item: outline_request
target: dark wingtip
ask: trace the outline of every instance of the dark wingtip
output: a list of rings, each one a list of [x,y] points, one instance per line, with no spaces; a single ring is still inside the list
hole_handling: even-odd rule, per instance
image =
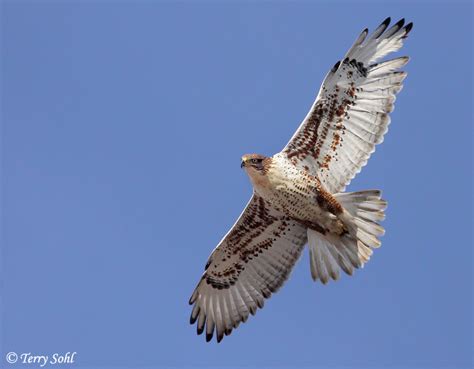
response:
[[[218,335],[217,336],[217,343],[220,343],[221,342],[223,338],[223,334],[222,333]]]
[[[399,20],[394,26],[398,29],[400,29],[402,26],[403,28],[403,26],[405,22],[405,18],[403,18]]]
[[[332,73],[333,71],[333,73],[339,68],[341,61],[340,61],[336,62],[336,63],[331,70]]]
[[[197,317],[193,317],[191,314],[190,319],[190,323],[191,325],[195,323],[197,319],[198,315],[195,316]]]
[[[211,333],[206,333],[206,342],[210,342],[212,340],[213,334]]]
[[[405,38],[412,29],[413,27],[413,22],[411,22],[405,26]]]
[[[388,17],[380,24],[383,25],[386,27],[390,24],[391,20],[391,17]]]
[[[367,36],[369,32],[369,30],[370,29],[366,28],[361,32],[361,35],[364,35],[364,37],[361,42],[363,42]]]
[[[201,327],[198,326],[197,329],[197,334],[200,335],[203,333],[204,329],[204,325]]]

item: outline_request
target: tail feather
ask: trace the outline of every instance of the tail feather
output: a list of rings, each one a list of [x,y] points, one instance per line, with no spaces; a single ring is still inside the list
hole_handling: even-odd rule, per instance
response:
[[[384,228],[378,223],[385,218],[384,211],[388,203],[381,198],[381,193],[378,189],[358,192],[336,194],[335,197],[345,210],[340,217],[348,229],[348,233],[339,236],[332,234],[323,234],[308,228],[308,243],[310,251],[310,261],[311,273],[314,280],[320,280],[325,284],[331,279],[337,280],[339,276],[339,268],[351,276],[354,268],[362,268],[369,260],[373,252],[372,249],[380,247],[381,243],[379,239],[385,232]]]
[[[310,266],[312,278],[315,280],[320,279],[323,284],[326,284],[330,278],[337,280],[339,277],[339,265],[336,253],[332,244],[328,242],[328,240],[322,237],[319,237],[321,234],[308,228],[308,240],[310,248]]]

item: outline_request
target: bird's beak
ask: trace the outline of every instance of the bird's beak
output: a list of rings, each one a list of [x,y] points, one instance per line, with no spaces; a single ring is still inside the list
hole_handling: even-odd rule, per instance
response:
[[[241,166],[240,164],[241,168],[243,168],[245,167],[245,162],[243,159],[241,162]]]

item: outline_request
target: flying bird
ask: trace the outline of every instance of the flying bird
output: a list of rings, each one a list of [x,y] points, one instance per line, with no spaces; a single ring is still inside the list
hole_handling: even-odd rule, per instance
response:
[[[247,173],[253,186],[253,195],[239,218],[210,255],[203,274],[189,301],[193,305],[190,320],[191,324],[197,323],[197,334],[206,333],[206,340],[210,341],[215,333],[219,342],[264,305],[264,301],[280,288],[288,277],[306,243],[309,248],[311,277],[325,284],[332,279],[338,280],[341,269],[349,275],[369,261],[374,249],[382,245],[379,239],[384,233],[384,228],[378,223],[385,218],[384,211],[388,203],[382,199],[380,190],[344,192],[345,188],[366,163],[378,144],[382,142],[390,121],[389,113],[393,110],[396,95],[402,88],[402,83],[407,74],[400,70],[409,60],[407,56],[379,62],[385,56],[400,49],[413,24],[401,20],[389,28],[390,18],[386,18],[369,37],[368,29],[363,30],[345,56],[333,66],[325,78],[314,103],[296,132],[282,151],[270,157],[258,154],[242,155],[241,166]]]

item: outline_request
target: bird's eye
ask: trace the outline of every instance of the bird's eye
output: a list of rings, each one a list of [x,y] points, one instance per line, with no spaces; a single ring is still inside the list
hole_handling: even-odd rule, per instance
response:
[[[259,163],[259,159],[254,159],[256,158],[252,159],[251,158],[251,162],[254,164],[258,164]]]

